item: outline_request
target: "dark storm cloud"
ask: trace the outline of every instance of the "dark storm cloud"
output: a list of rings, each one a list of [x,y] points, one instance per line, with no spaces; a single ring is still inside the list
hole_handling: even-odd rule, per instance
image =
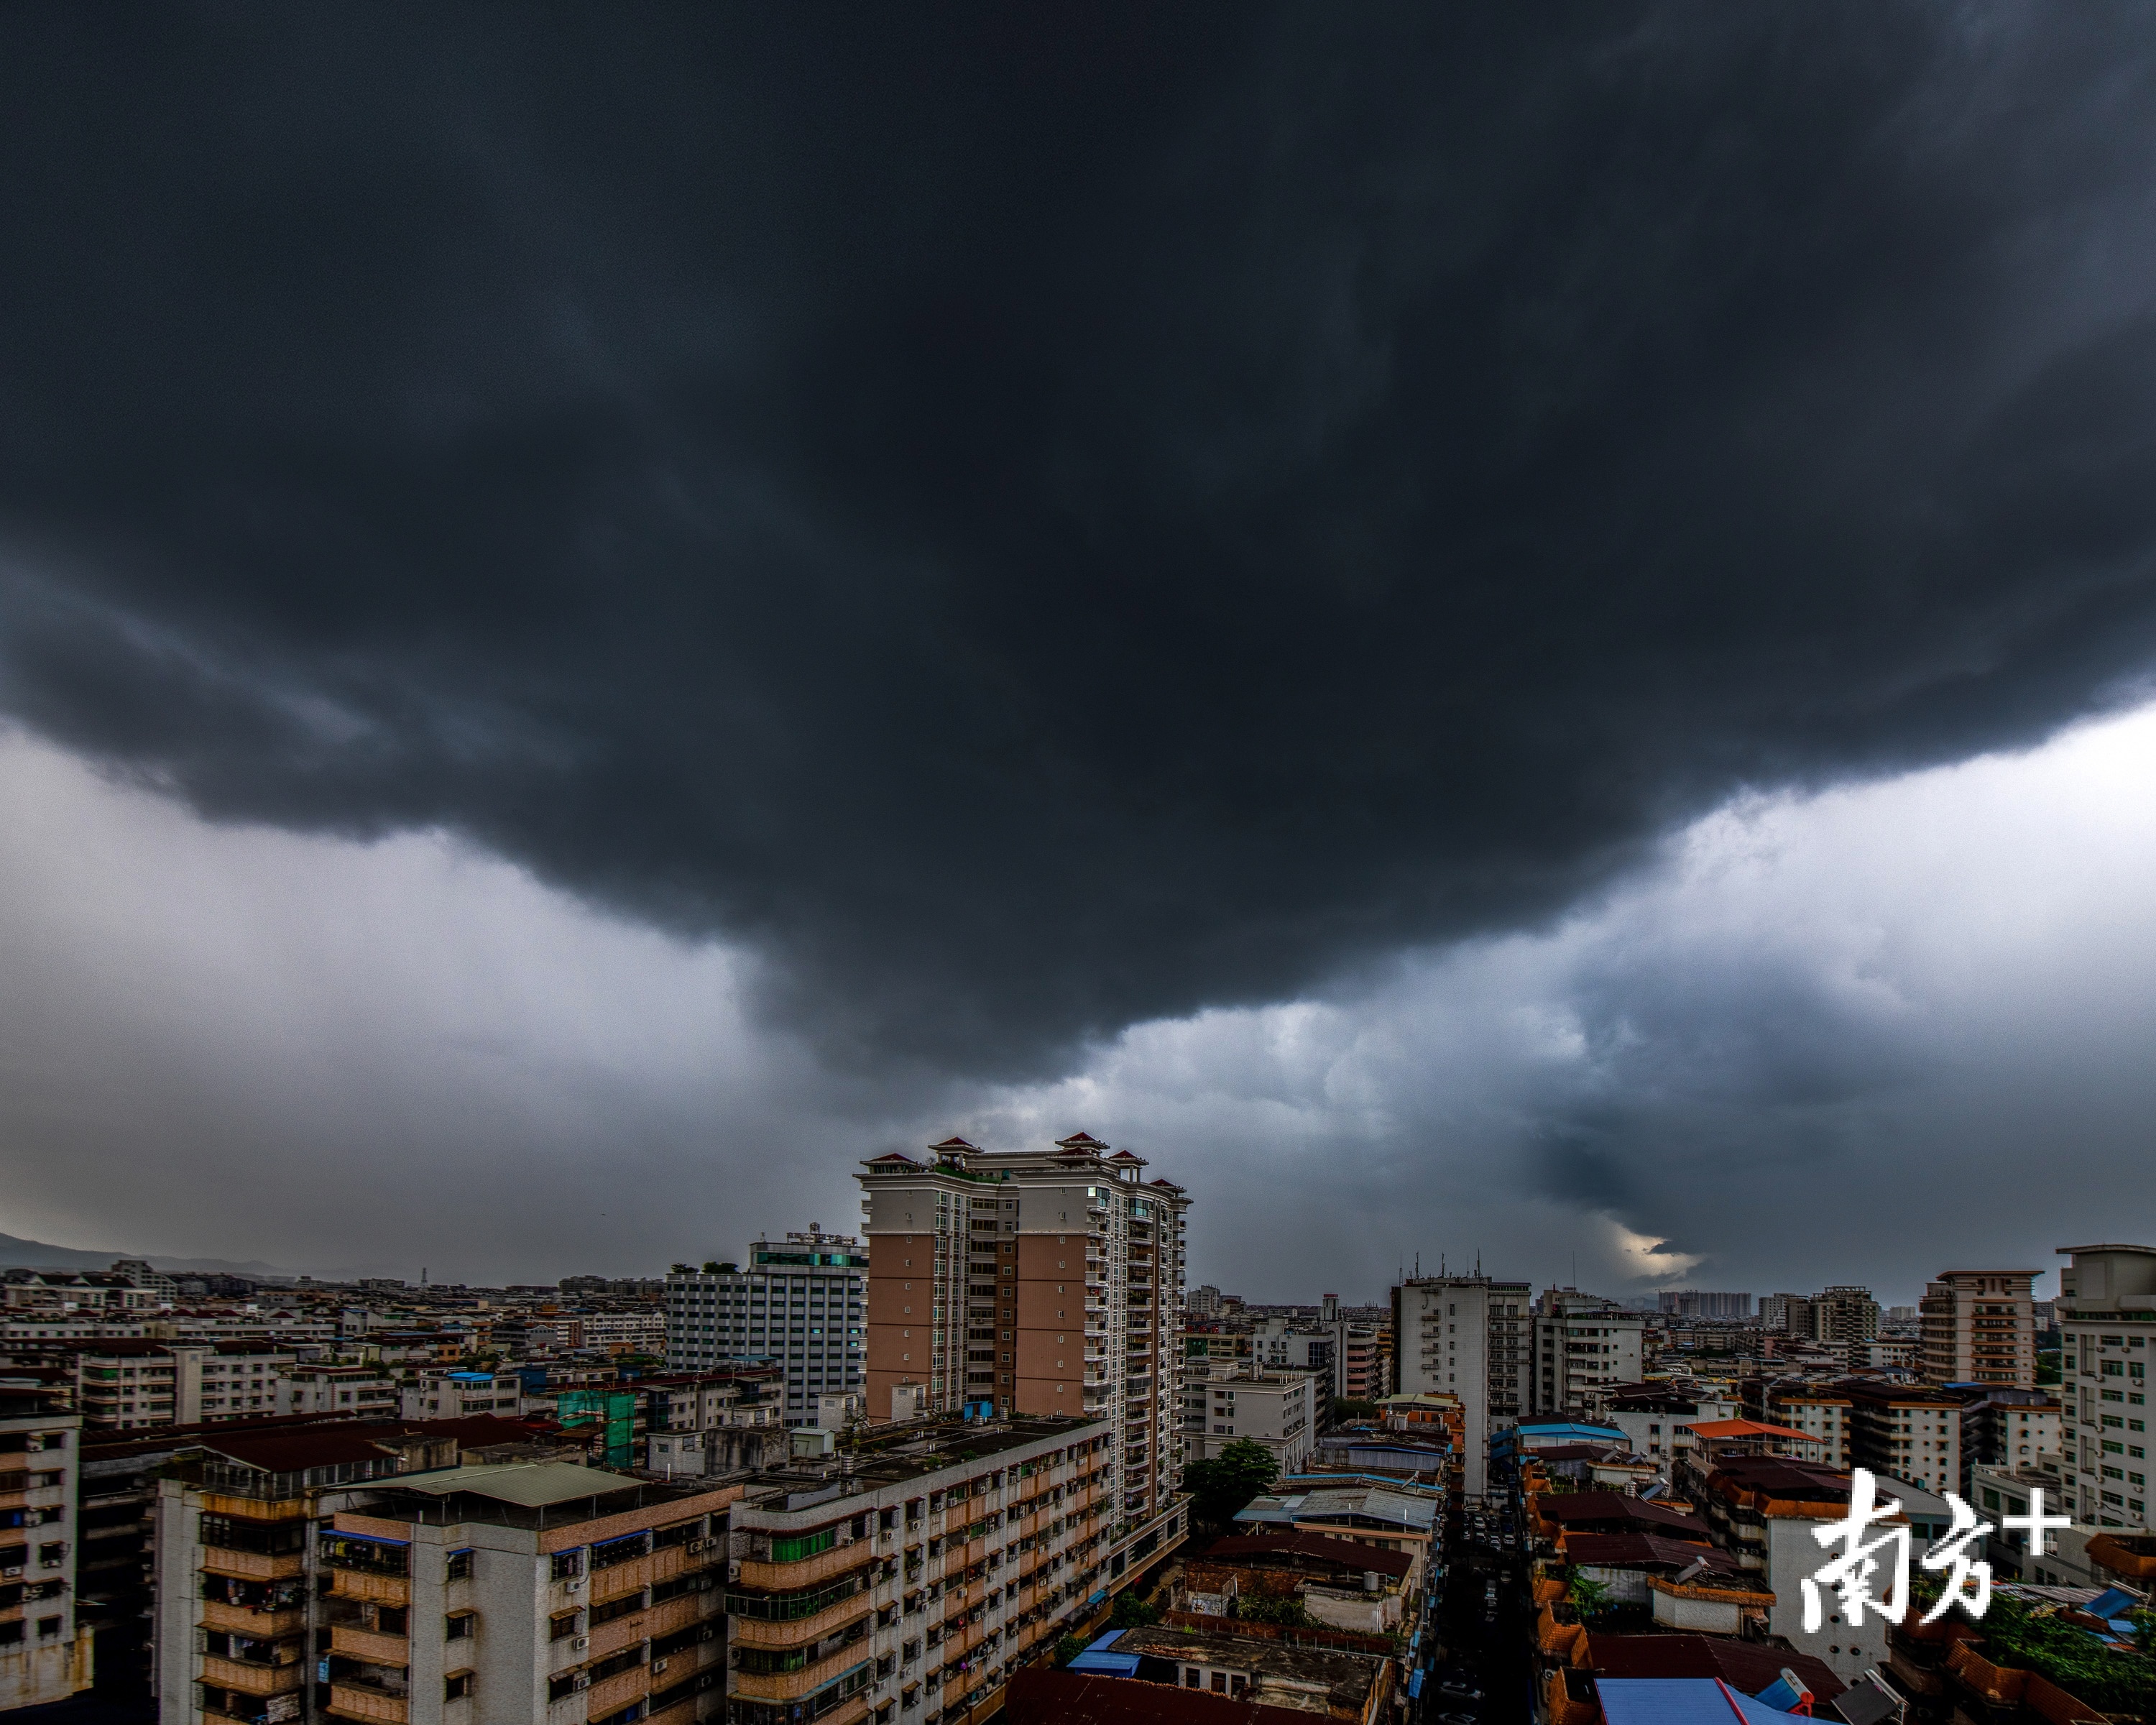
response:
[[[0,700],[36,729],[227,818],[356,834],[440,824],[636,915],[754,942],[827,1045],[986,1073],[1045,1070],[1077,1039],[1209,1003],[1276,999],[1392,947],[1545,914],[1737,786],[1875,772],[2030,739],[2106,698],[2156,652],[2155,22],[2123,9],[1571,8],[598,11],[17,10],[0,60],[8,269],[0,274]]]

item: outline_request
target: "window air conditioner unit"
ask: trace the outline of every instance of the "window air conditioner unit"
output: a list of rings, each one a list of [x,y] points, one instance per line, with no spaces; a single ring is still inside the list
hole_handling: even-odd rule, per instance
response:
[[[17,1565],[0,1568],[0,1577],[10,1579],[20,1577],[23,1573],[22,1566]]]
[[[583,1651],[588,1645],[588,1636],[579,1635],[572,1638],[570,1645],[573,1651]]]
[[[579,1691],[588,1689],[591,1685],[592,1679],[588,1672],[578,1672],[572,1678],[572,1689]]]
[[[667,1669],[669,1661],[663,1658],[651,1661],[650,1670],[654,1676],[662,1673]]]
[[[583,1578],[574,1578],[568,1580],[566,1584],[567,1592],[575,1593],[583,1590],[585,1584]]]

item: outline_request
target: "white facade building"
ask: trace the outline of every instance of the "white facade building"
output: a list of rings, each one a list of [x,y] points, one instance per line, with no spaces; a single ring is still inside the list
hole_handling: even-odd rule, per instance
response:
[[[1517,1424],[1530,1407],[1532,1343],[1530,1284],[1474,1276],[1411,1279],[1393,1290],[1394,1322],[1394,1391],[1403,1395],[1445,1392],[1460,1397],[1465,1417],[1463,1491],[1478,1497],[1487,1487],[1489,1440],[1493,1433]]]
[[[1327,1393],[1330,1385],[1307,1372],[1265,1370],[1253,1365],[1194,1362],[1185,1366],[1185,1454],[1193,1461],[1217,1457],[1228,1444],[1239,1440],[1259,1443],[1272,1455],[1282,1477],[1302,1471],[1314,1446],[1319,1398]]]
[[[666,1278],[665,1354],[670,1372],[710,1371],[724,1363],[759,1358],[783,1368],[785,1418],[789,1425],[809,1425],[817,1416],[817,1397],[829,1392],[860,1391],[865,1388],[868,1252],[856,1239],[812,1231],[788,1234],[784,1241],[757,1240],[748,1247],[745,1269],[674,1272]]]
[[[2060,1249],[2071,1261],[2061,1273],[2061,1296],[2056,1304],[2063,1337],[2061,1396],[2071,1440],[2063,1443],[2077,1480],[2076,1520],[2101,1527],[2148,1531],[2156,1527],[2151,1518],[2148,1450],[2148,1362],[2156,1356],[2156,1247],[2111,1244]]]
[[[1544,1310],[1533,1319],[1534,1367],[1532,1379],[1532,1409],[1537,1414],[1584,1412],[1590,1397],[1616,1384],[1637,1383],[1642,1378],[1643,1317],[1597,1296],[1553,1289],[1542,1301]]]

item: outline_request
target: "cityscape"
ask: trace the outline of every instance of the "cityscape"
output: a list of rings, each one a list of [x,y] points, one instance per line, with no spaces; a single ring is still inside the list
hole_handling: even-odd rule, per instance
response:
[[[1511,1710],[1560,1725],[1621,1717],[1627,1683],[1704,1685],[1856,1725],[1995,1704],[2000,1675],[2092,1717],[2138,1691],[2156,1537],[2146,1478],[2147,1357],[2156,1336],[2156,1245],[2079,1245],[2051,1268],[1938,1268],[1917,1304],[1884,1307],[1861,1286],[1764,1293],[1676,1287],[1622,1300],[1484,1271],[1409,1276],[1383,1306],[1263,1304],[1189,1278],[1186,1218],[1206,1197],[1082,1130],[1034,1149],[987,1149],[960,1137],[862,1160],[854,1230],[770,1230],[723,1260],[510,1287],[161,1273],[147,1263],[0,1272],[0,1480],[18,1542],[3,1549],[11,1624],[0,1703],[27,1710],[91,1697],[116,1719],[445,1721],[499,1717],[877,1722],[1156,1718],[1198,1701],[1368,1722]],[[1892,1524],[1934,1540],[1955,1526],[1955,1499],[1986,1517],[1981,1551],[2028,1666],[2007,1666],[1994,1622],[1804,1612],[1815,1530],[1846,1517],[1860,1469],[1892,1501]],[[2041,1543],[2000,1531],[2033,1502],[2061,1512]],[[2123,1649],[2095,1700],[2071,1688],[2108,1646]]]
[[[0,28],[0,1725],[2156,1725],[2156,1553],[2147,1383],[2156,1340],[2156,6],[1604,0],[1041,0],[1031,4],[11,0]]]

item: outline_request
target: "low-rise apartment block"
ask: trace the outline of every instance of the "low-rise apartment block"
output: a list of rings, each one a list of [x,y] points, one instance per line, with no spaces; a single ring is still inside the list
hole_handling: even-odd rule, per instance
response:
[[[1087,1602],[1117,1586],[1180,1535],[1180,1525],[1151,1529],[1137,1545],[1119,1545],[1113,1536],[1112,1431],[1099,1420],[1018,1420],[986,1425],[957,1420],[900,1428],[850,1452],[850,1469],[828,1481],[829,1468],[809,1466],[753,1477],[729,1514],[735,1579],[725,1599],[733,1628],[734,1667],[729,1676],[731,1725],[851,1725],[865,1719],[922,1725],[977,1725],[1000,1708],[1010,1671],[1040,1656],[1096,1609]]]
[[[1855,1404],[1850,1396],[1831,1382],[1770,1378],[1749,1380],[1742,1387],[1746,1417],[1801,1431],[1817,1440],[1820,1447],[1809,1458],[1830,1469],[1847,1470],[1856,1465]]]
[[[241,1341],[172,1343],[143,1340],[102,1342],[82,1348],[76,1356],[78,1404],[89,1427],[116,1430],[261,1417],[278,1412],[278,1381],[293,1368],[297,1358],[290,1348],[277,1343]]]
[[[1812,1536],[1820,1523],[1843,1520],[1849,1513],[1851,1480],[1847,1473],[1786,1457],[1700,1454],[1687,1458],[1677,1470],[1678,1491],[1700,1508],[1715,1546],[1736,1555],[1744,1572],[1760,1579],[1774,1599],[1767,1615],[1768,1632],[1786,1639],[1798,1651],[1820,1660],[1844,1683],[1855,1683],[1866,1670],[1886,1666],[1887,1625],[1876,1612],[1866,1612],[1861,1626],[1847,1621],[1838,1609],[1830,1609],[1815,1631],[1804,1630],[1802,1582],[1820,1567],[1821,1546]]]
[[[401,1384],[399,1414],[405,1420],[459,1420],[487,1413],[501,1418],[515,1418],[522,1411],[523,1378],[515,1372],[456,1371],[424,1373]]]
[[[0,1386],[0,1712],[64,1701],[92,1681],[92,1639],[77,1623],[75,1592],[79,1538],[74,1525],[80,1420],[49,1393]]]
[[[325,1414],[345,1414],[369,1418],[398,1417],[402,1411],[399,1379],[372,1365],[296,1365],[277,1379],[275,1414],[281,1415]]]
[[[271,1720],[316,1717],[409,1725],[470,1725],[497,1718],[571,1725],[594,1719],[653,1719],[682,1725],[722,1707],[724,1543],[716,1522],[732,1491],[660,1484],[557,1461],[465,1464],[454,1438],[441,1430],[339,1424],[214,1440],[160,1484],[157,1507],[157,1677],[160,1721]]]
[[[1230,1442],[1255,1442],[1269,1451],[1283,1476],[1300,1471],[1310,1459],[1318,1425],[1317,1402],[1327,1387],[1311,1372],[1268,1371],[1253,1365],[1239,1368],[1203,1365],[1188,1368],[1185,1383],[1184,1453],[1193,1461],[1216,1457]]]

